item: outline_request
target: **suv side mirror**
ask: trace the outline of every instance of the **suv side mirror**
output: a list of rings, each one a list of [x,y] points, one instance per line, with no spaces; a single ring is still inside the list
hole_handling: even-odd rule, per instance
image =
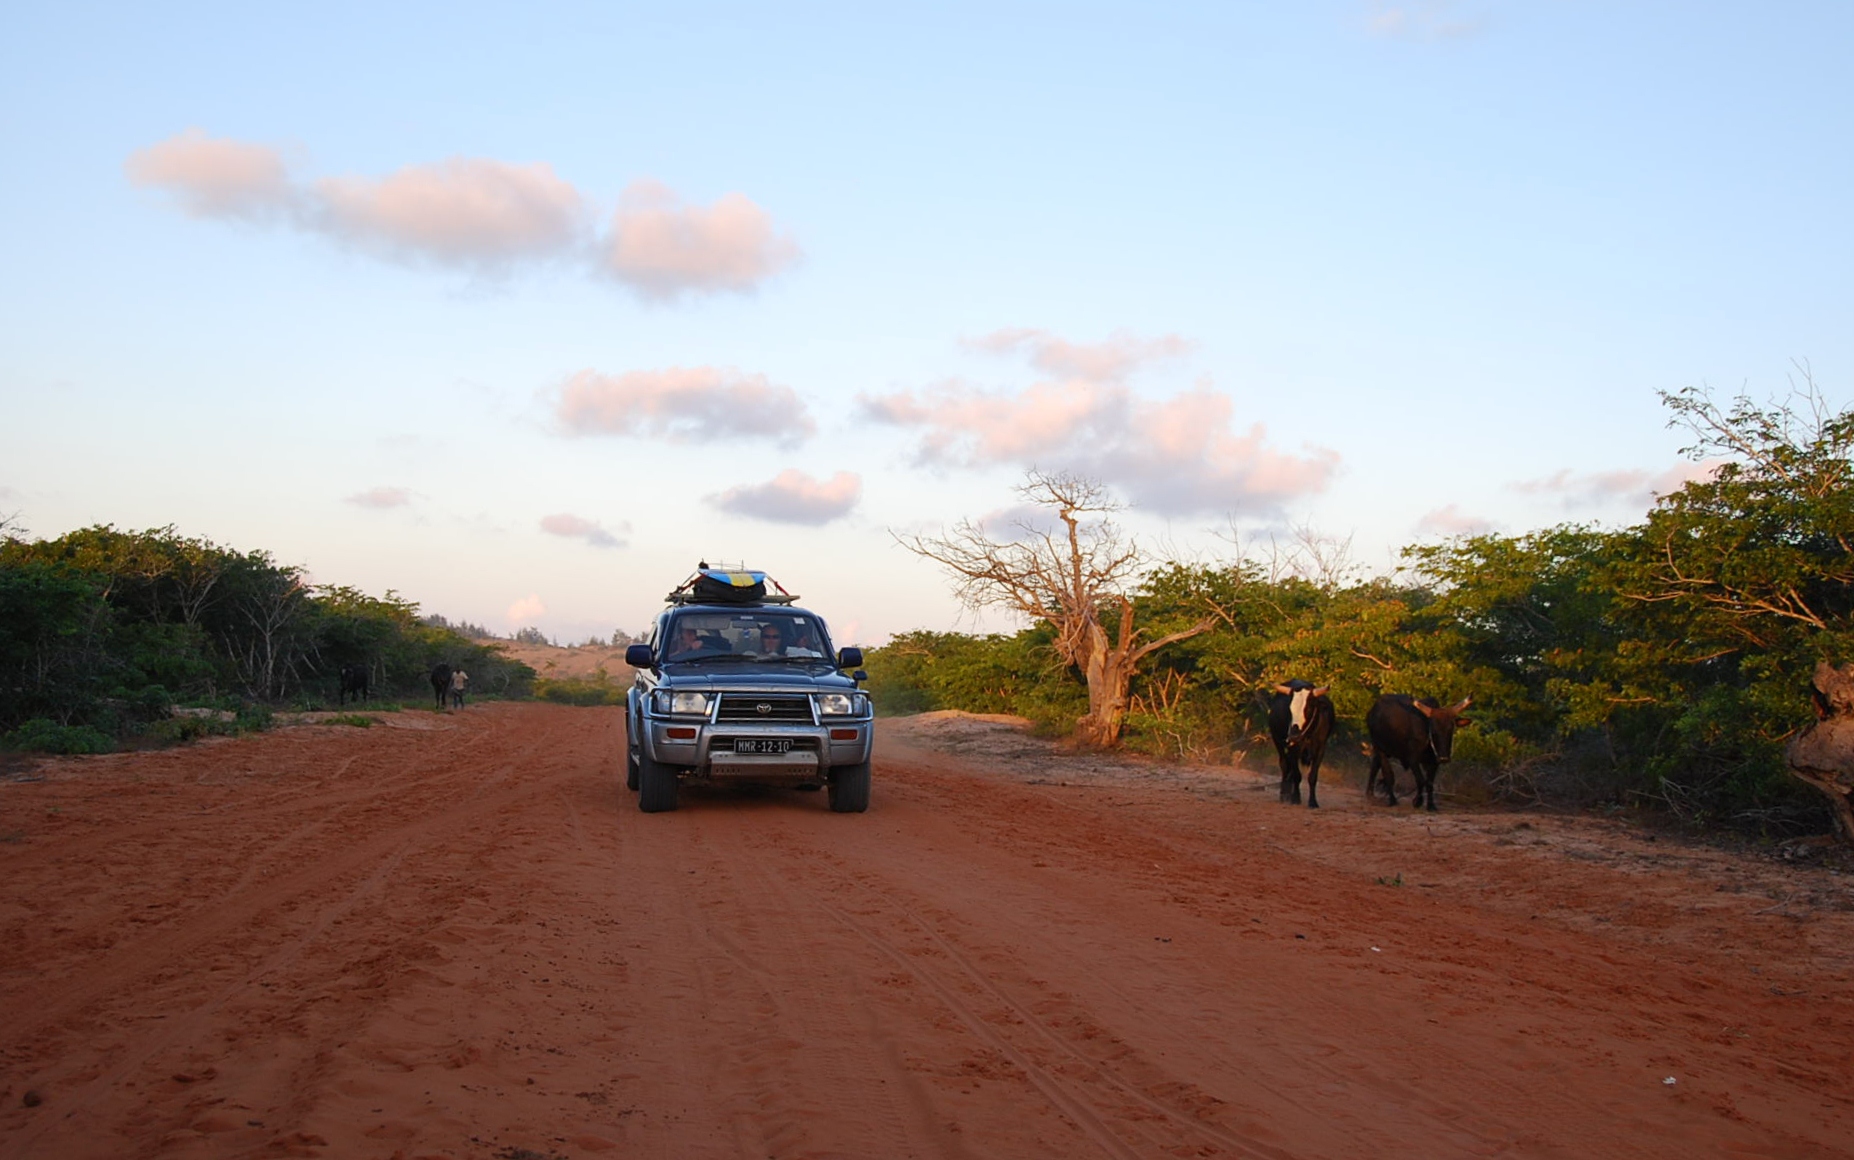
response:
[[[651,668],[654,662],[653,651],[650,645],[638,643],[627,645],[624,657],[625,664],[634,668]]]
[[[839,651],[837,663],[838,669],[847,669],[861,666],[864,662],[862,650],[856,647],[845,647]]]

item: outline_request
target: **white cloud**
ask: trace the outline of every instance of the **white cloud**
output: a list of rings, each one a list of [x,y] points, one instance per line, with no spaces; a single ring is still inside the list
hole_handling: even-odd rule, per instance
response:
[[[1624,469],[1605,472],[1575,473],[1566,468],[1544,478],[1510,485],[1510,489],[1521,494],[1557,496],[1567,511],[1612,508],[1642,511],[1652,506],[1657,497],[1674,493],[1688,482],[1709,479],[1725,461],[1710,459],[1699,462],[1685,461],[1659,472],[1636,469]]]
[[[545,615],[548,609],[537,594],[532,593],[513,602],[506,611],[506,622],[512,626],[524,626]]]
[[[709,207],[683,205],[672,189],[648,179],[633,182],[623,193],[611,223],[611,235],[605,251],[606,270],[647,299],[668,300],[690,292],[749,292],[799,259],[799,249],[789,237],[776,236],[770,215],[739,192],[726,194]]]
[[[1027,349],[1033,366],[1066,374],[1063,379],[1038,382],[1021,391],[991,391],[954,381],[920,391],[906,390],[859,398],[863,418],[920,432],[915,458],[922,464],[948,467],[1008,464],[1065,471],[1098,478],[1124,492],[1134,503],[1165,514],[1234,512],[1260,514],[1276,512],[1293,499],[1326,489],[1340,461],[1333,450],[1310,447],[1297,454],[1275,450],[1259,422],[1237,430],[1232,399],[1205,384],[1157,400],[1136,395],[1122,380],[1141,364],[1185,350],[1183,340],[1171,337],[1145,342],[1121,334],[1105,345],[1069,344],[1039,331],[1004,331],[973,344],[1004,353]]]
[[[562,431],[575,435],[596,434],[664,438],[679,442],[702,442],[725,438],[764,438],[789,447],[813,435],[816,426],[795,391],[772,383],[764,376],[726,368],[702,367],[673,367],[665,370],[628,372],[613,376],[586,370],[574,374],[561,388],[554,408]]]
[[[387,509],[405,506],[411,502],[411,493],[408,489],[396,487],[377,487],[370,490],[345,497],[345,502],[362,507],[374,509]]]
[[[179,135],[132,153],[124,164],[130,181],[140,187],[164,189],[175,196],[185,214],[205,218],[264,219],[293,210],[298,199],[280,152],[268,146],[208,137],[202,129],[190,128]]]
[[[826,481],[819,481],[800,471],[788,468],[767,483],[739,486],[706,498],[711,505],[723,511],[771,522],[807,525],[822,525],[847,515],[861,497],[861,477],[854,473],[839,471]]]
[[[539,522],[543,531],[556,536],[584,539],[591,546],[603,548],[617,548],[625,546],[625,542],[596,522],[568,513],[559,513],[543,517]],[[628,524],[621,524],[619,530],[627,534],[630,529]]]
[[[517,165],[488,159],[454,158],[436,164],[405,167],[384,179],[327,178],[315,183],[313,225],[347,242],[391,256],[483,267],[503,267],[522,259],[542,259],[569,254],[583,241],[587,211],[579,192],[544,163]]]

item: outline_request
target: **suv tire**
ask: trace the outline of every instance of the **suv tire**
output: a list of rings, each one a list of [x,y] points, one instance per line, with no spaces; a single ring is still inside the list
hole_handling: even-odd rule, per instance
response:
[[[639,757],[634,723],[627,719],[626,788],[634,792],[638,791],[640,786],[639,765]]]
[[[872,777],[871,762],[864,762],[856,765],[837,767],[831,770],[827,796],[831,812],[864,812],[868,809]]]
[[[637,768],[639,788],[638,808],[644,812],[662,812],[676,810],[678,803],[678,774],[675,768],[655,761],[640,751],[637,758]]]

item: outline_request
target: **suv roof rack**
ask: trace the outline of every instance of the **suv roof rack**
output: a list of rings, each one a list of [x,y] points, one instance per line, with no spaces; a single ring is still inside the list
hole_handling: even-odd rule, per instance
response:
[[[799,598],[789,593],[775,580],[762,571],[713,567],[703,560],[695,572],[666,595],[666,603],[673,605],[702,604],[765,605],[791,605]]]
[[[789,594],[769,594],[749,600],[724,600],[703,597],[680,589],[667,594],[666,603],[673,605],[736,605],[742,607],[766,605],[793,605],[800,597]]]

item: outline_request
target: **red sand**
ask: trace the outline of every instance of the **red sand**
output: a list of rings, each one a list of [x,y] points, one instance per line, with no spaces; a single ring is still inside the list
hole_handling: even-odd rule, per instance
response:
[[[1854,1155],[1854,878],[1644,838],[1598,820],[1450,810],[1434,816],[1361,805],[1355,788],[1329,784],[1320,812],[1279,805],[1259,774],[1062,758],[1016,735],[958,720],[885,725],[870,813],[833,816],[819,793],[686,791],[680,812],[643,816],[623,788],[621,711],[488,703],[455,714],[387,713],[375,728],[304,727],[162,752],[57,760],[0,787],[0,1156],[13,1157],[998,1157],[1786,1157]]]

